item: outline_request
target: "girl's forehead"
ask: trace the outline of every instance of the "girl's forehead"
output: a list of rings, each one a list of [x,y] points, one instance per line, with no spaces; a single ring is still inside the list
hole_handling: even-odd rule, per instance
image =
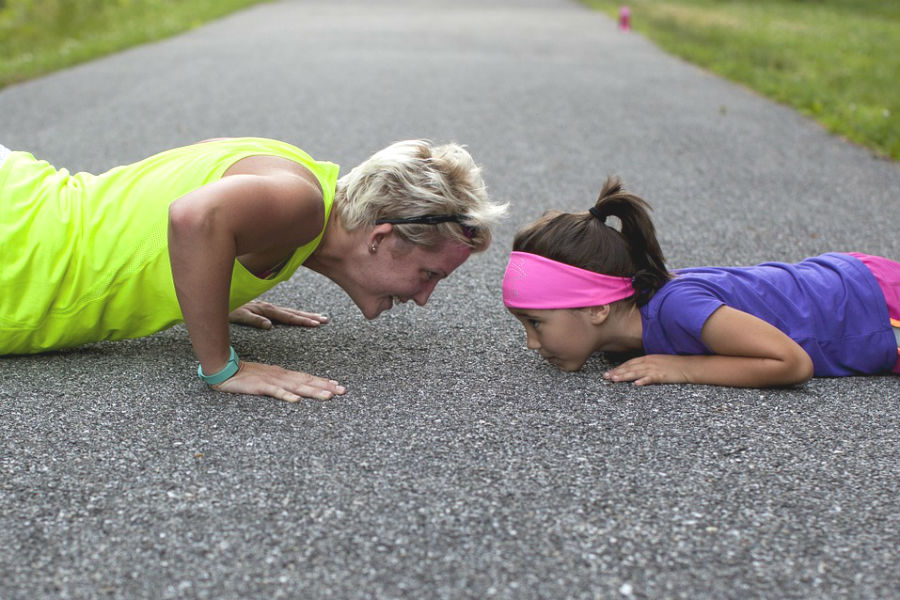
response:
[[[509,312],[514,316],[520,318],[529,318],[549,320],[567,319],[577,314],[580,309],[536,309],[514,308],[508,308]]]
[[[549,309],[531,309],[513,308],[509,308],[509,312],[515,316],[524,317],[532,317],[545,315],[556,311]]]

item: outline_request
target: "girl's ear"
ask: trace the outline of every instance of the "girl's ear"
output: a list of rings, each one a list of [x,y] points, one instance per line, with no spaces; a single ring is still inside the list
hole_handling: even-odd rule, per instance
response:
[[[609,304],[589,307],[589,316],[590,322],[594,325],[600,325],[606,321],[609,316],[611,308]]]

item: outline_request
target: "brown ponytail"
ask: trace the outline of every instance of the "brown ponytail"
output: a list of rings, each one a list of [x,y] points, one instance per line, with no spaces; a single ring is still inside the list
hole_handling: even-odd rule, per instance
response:
[[[579,213],[550,212],[519,231],[514,239],[513,250],[532,253],[560,262],[606,275],[633,277],[637,294],[635,300],[638,306],[645,304],[671,277],[665,266],[665,260],[656,238],[655,229],[649,215],[650,205],[639,197],[626,191],[618,177],[609,177],[605,183],[596,204],[589,212]],[[621,232],[605,223],[610,215],[621,222]]]

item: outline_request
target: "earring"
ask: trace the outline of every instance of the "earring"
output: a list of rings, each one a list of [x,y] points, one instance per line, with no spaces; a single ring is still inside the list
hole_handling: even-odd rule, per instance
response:
[[[370,253],[376,253],[377,249],[376,244],[375,245],[374,241],[370,247]]]

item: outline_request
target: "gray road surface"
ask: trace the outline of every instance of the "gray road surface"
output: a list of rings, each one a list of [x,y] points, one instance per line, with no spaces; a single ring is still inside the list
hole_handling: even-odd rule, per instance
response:
[[[332,376],[351,390],[342,400],[293,404],[213,393],[200,384],[183,327],[137,341],[94,345],[75,351],[0,361],[0,598],[900,598],[900,378],[817,379],[798,389],[761,391],[691,386],[644,387],[603,384],[599,357],[578,374],[561,374],[524,349],[523,333],[500,305],[499,283],[514,230],[549,207],[581,211],[592,203],[606,174],[616,173],[651,202],[670,265],[744,264],[852,249],[900,258],[900,167],[836,138],[789,110],[661,52],[638,35],[620,33],[611,20],[566,0],[384,0],[282,0],[253,8],[177,37],[0,91],[0,141],[74,170],[100,171],[159,150],[209,137],[247,134],[279,137],[348,168],[393,140],[416,137],[464,142],[482,164],[493,196],[514,206],[493,247],[440,286],[426,309],[403,308],[370,324],[331,282],[303,272],[268,298],[332,315],[333,323],[317,331],[234,329],[233,340],[242,356]]]

